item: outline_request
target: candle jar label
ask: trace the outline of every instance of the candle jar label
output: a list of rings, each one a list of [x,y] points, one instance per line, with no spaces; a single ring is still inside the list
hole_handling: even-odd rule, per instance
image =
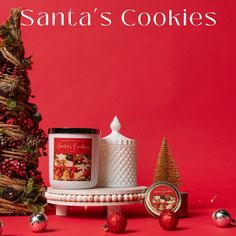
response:
[[[181,205],[181,196],[179,192],[172,184],[165,182],[156,182],[147,189],[144,202],[146,207],[150,214],[156,217],[160,216],[161,212],[165,210],[171,210],[175,212],[177,212],[179,209]]]
[[[54,166],[53,179],[63,181],[91,181],[91,171],[92,143],[92,139],[78,138],[54,138]]]
[[[168,186],[160,186],[157,188],[153,189],[150,193],[150,201],[152,206],[158,211],[168,210],[172,210],[177,207],[176,206],[178,202],[178,196],[176,192]]]

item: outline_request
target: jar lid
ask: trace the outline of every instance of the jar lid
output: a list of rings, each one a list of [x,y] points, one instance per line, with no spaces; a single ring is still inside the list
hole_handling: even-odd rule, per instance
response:
[[[110,125],[111,130],[112,132],[107,136],[101,139],[101,143],[104,144],[116,144],[129,145],[133,145],[137,142],[133,139],[131,139],[124,136],[119,132],[121,128],[121,125],[117,117],[115,116],[113,120]]]
[[[48,131],[49,134],[60,133],[66,134],[64,133],[71,134],[100,134],[100,130],[99,129],[87,128],[49,128]]]
[[[182,201],[180,192],[171,184],[166,182],[156,182],[147,189],[145,195],[145,201],[144,199],[145,206],[148,211],[152,216],[156,217],[160,216],[161,212],[165,210],[171,210],[175,212],[179,210]]]

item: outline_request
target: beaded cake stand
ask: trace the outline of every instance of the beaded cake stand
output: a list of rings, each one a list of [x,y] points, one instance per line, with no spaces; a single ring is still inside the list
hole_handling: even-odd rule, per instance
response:
[[[61,216],[66,216],[68,213],[68,206],[107,206],[107,214],[109,215],[115,211],[121,211],[120,206],[124,205],[135,204],[144,202],[146,188],[148,187],[144,186],[136,186],[138,187],[120,188],[95,188],[91,189],[69,190],[65,190],[55,189],[50,186],[45,194],[48,203],[56,205],[56,215]]]

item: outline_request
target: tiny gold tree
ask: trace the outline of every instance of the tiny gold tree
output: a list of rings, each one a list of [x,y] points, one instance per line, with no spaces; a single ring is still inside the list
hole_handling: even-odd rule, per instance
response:
[[[162,143],[161,147],[156,166],[154,174],[154,182],[162,181],[171,183],[172,184],[177,187],[180,187],[181,185],[180,174],[175,161],[172,155],[166,139],[165,137],[162,142]]]

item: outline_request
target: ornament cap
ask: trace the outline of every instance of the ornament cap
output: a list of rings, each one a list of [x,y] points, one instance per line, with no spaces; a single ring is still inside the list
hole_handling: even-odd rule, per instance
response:
[[[131,138],[126,137],[120,133],[121,125],[120,121],[118,120],[117,116],[115,116],[110,124],[111,132],[108,136],[105,136],[105,137],[101,139],[101,143],[114,144],[131,145],[135,145],[136,141],[133,139],[129,139]]]

